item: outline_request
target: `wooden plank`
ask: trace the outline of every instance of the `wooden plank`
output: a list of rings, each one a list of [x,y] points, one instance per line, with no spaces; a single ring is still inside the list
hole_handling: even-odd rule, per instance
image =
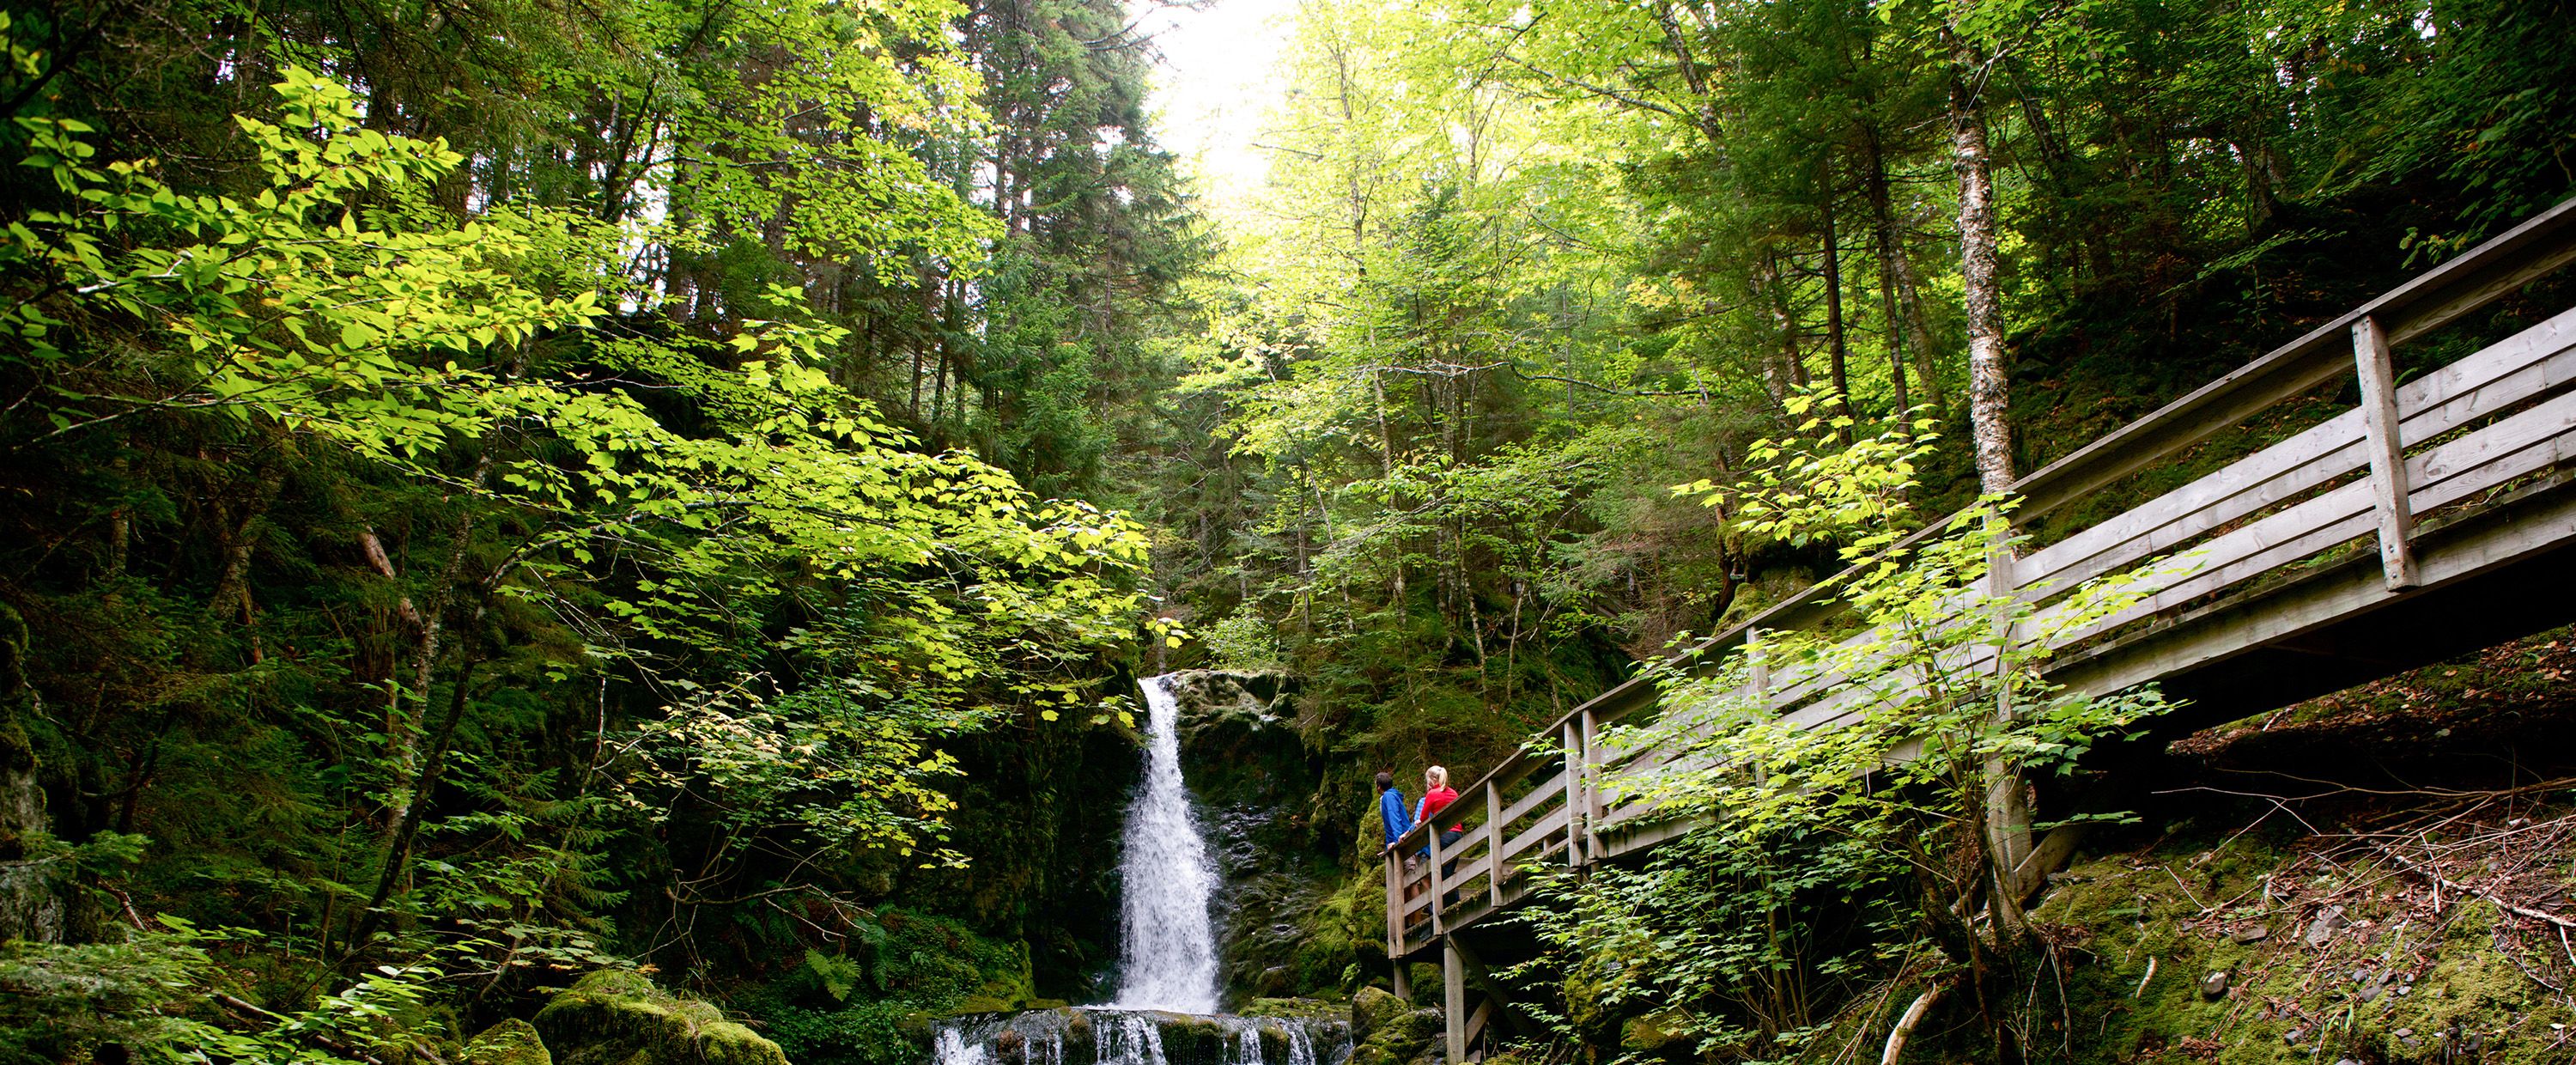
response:
[[[1580,730],[1580,746],[1584,759],[1579,809],[1582,817],[1582,833],[1587,854],[1598,854],[1598,837],[1593,826],[1598,820],[1600,811],[1598,755],[1595,719],[1589,710],[1577,713]]]
[[[2012,489],[2025,500],[2019,515],[2028,521],[2143,468],[2240,421],[2244,417],[2331,379],[2342,370],[2341,345],[2352,323],[2367,315],[2392,323],[2389,333],[2397,343],[2419,336],[2565,264],[2576,249],[2576,199],[2571,199],[2405,284],[2021,479]]]
[[[1562,773],[1547,779],[1521,798],[1504,809],[1501,815],[1501,822],[1506,825],[1517,823],[1537,809],[1564,801],[1568,793]]]
[[[2061,645],[2078,642],[2256,576],[2366,532],[2374,512],[2371,482],[2358,482],[2304,501],[2203,544],[2194,569],[2169,571],[2137,582],[2140,590],[2153,593],[2139,605],[2059,639]],[[2505,458],[2559,432],[2568,415],[2570,398],[2564,396],[2405,463],[2409,478],[2431,489],[2481,464]],[[2410,512],[2443,505],[2536,468],[2530,461],[2499,466],[2492,474],[2409,498]],[[2526,332],[2522,351],[2561,349],[2560,341],[2576,333],[2576,311]],[[1843,709],[1867,691],[1848,690],[1789,716],[1794,722],[1813,727],[1838,719]],[[2493,409],[2506,400],[2458,405],[2456,421],[2465,421],[2470,410]],[[2043,628],[2064,616],[2062,607],[2043,610],[2035,620]],[[2449,431],[2455,419],[2436,417],[2424,432]]]
[[[2380,553],[2386,582],[2391,589],[2413,586],[2418,579],[2409,541],[2413,524],[2400,436],[2396,389],[2388,339],[2377,319],[2366,314],[2350,328],[2360,388],[2360,409],[2364,422]]]
[[[2527,330],[2519,353],[2502,344],[2398,389],[2366,387],[2375,409],[2359,412],[2361,435],[2370,436],[2374,417],[2381,431],[2368,447],[2392,459],[2383,466],[2414,481],[2401,501],[2411,513],[2453,503],[2576,457],[2576,397],[2562,397],[2407,460],[2402,444],[2439,433],[2576,377],[2576,358],[2567,358],[2575,310],[2552,321],[2549,336]],[[1633,703],[1614,711],[1580,710],[1559,726],[1570,754],[1562,771],[1506,807],[1500,789],[1539,770],[1536,759],[1498,768],[1484,786],[1487,823],[1469,852],[1483,851],[1454,877],[1439,874],[1437,852],[1423,870],[1433,889],[1416,905],[1395,907],[1406,914],[1428,907],[1437,936],[1450,924],[1438,896],[1483,874],[1489,881],[1480,904],[1457,908],[1462,922],[1497,909],[1523,892],[1505,886],[1521,880],[1509,859],[1564,829],[1569,861],[1627,852],[1685,829],[1674,823],[1640,824],[1657,806],[1642,799],[1611,804],[1603,791],[1611,777],[1682,766],[1693,737],[1712,727],[1706,722],[1684,726],[1650,746],[1609,756],[1598,741],[1600,726],[1646,708]],[[2389,492],[2376,477],[2295,504],[2209,541],[2203,564],[2186,574],[2156,576],[2150,600],[2131,615],[2160,611],[2277,569],[2280,563],[2338,543],[2376,523]],[[2231,506],[2243,517],[2299,490],[2257,481],[2258,491],[2211,492],[2223,506],[2122,515],[2131,535],[2110,545],[2115,552],[2217,525]],[[2352,453],[2349,421],[2307,438],[2315,447],[2288,468],[2313,489]],[[1836,703],[1902,693],[1905,684],[1846,685],[1811,668],[1799,681]],[[2365,358],[2395,330],[2377,334],[2375,320],[2359,329],[2356,358]],[[2231,479],[2241,485],[2255,469],[2242,461],[2208,482]],[[1464,819],[1464,810],[1424,828],[1436,852],[1436,831]],[[2087,534],[2092,557],[2099,561],[2107,535]],[[2545,362],[2513,365],[2510,358],[2536,351]],[[1510,826],[1536,812],[1540,822],[1515,834]],[[1618,838],[1605,844],[1602,833],[1613,828]],[[1762,637],[1747,632],[1758,655]],[[1391,867],[1391,886],[1404,879]]]
[[[1576,733],[1576,726],[1571,722],[1560,723],[1563,734],[1563,747],[1566,766],[1563,775],[1566,797],[1564,809],[1570,826],[1577,825],[1581,816],[1582,766],[1583,760],[1588,757]],[[1567,834],[1567,863],[1569,868],[1580,868],[1584,863],[1580,828],[1570,828]]]
[[[2050,672],[2051,678],[2089,692],[2107,692],[2221,661],[2293,638],[2415,591],[2389,591],[2373,566],[2366,581],[2346,578],[2352,567],[2344,568],[2269,594],[2258,601],[2215,603],[2169,626],[2127,637],[2061,661]],[[2551,550],[2576,539],[2576,491],[2553,483],[2534,491],[2536,502],[2510,522],[2478,529],[2451,539],[2434,532],[2419,540],[2420,589],[2433,588]]]
[[[1507,859],[1516,858],[1538,844],[1559,833],[1565,831],[1570,822],[1570,810],[1560,807],[1548,812],[1520,834],[1511,838],[1506,844],[1505,853]]]
[[[2172,550],[2195,536],[2329,481],[2366,463],[2363,413],[2356,408],[2039,551],[2025,561],[2030,579],[2061,590],[2151,554]],[[2411,445],[2576,379],[2576,311],[2570,311],[2399,387],[2396,392],[2401,418],[2400,441]]]
[[[2300,504],[2215,540],[2201,568],[2179,579],[2140,581],[2142,589],[2159,589],[2143,603],[2070,635],[2061,642],[2073,643],[2266,572],[2364,533],[2374,522],[2371,482],[2356,482]],[[2412,513],[2425,513],[2564,459],[2563,449],[2554,445],[2576,426],[2576,393],[2562,395],[2474,433],[2405,460],[2407,481],[2419,487],[2409,494]]]
[[[1387,949],[1390,958],[1400,958],[1403,952],[1402,929],[1403,914],[1401,889],[1403,860],[1399,851],[1389,851],[1385,853],[1386,877]]]

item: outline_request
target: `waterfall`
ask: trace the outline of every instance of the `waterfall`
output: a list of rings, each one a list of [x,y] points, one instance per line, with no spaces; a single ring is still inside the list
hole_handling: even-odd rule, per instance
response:
[[[1116,1008],[1211,1014],[1218,1009],[1216,940],[1210,909],[1219,878],[1189,799],[1180,768],[1177,701],[1167,675],[1145,679],[1140,684],[1147,708],[1147,764],[1142,788],[1130,807],[1125,829],[1121,874],[1123,884],[1121,960]]]
[[[1142,681],[1146,712],[1147,764],[1142,787],[1130,806],[1124,832],[1121,960],[1114,1004],[950,1017],[940,1022],[931,1040],[931,1065],[1346,1065],[1353,1049],[1350,1023],[1328,1013],[1253,1017],[1216,1015],[1219,969],[1211,904],[1220,879],[1181,775],[1177,704],[1169,675]]]
[[[930,1065],[1346,1065],[1353,1049],[1348,1022],[1337,1019],[1276,1017],[1194,1016],[1093,1007],[1073,1007],[1005,1014],[987,1014],[946,1019],[935,1032]]]

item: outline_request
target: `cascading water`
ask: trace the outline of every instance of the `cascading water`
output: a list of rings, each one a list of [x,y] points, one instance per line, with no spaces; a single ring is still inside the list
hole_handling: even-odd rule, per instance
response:
[[[1336,1065],[1347,1060],[1352,1048],[1347,1022],[1306,1018],[1190,1016],[1157,1011],[1128,1011],[1097,1007],[1081,1007],[961,1018],[945,1023],[937,1033],[933,1056],[935,1065]]]
[[[1128,810],[1121,870],[1123,886],[1120,988],[1112,1007],[1200,1014],[1214,1013],[1218,1006],[1216,937],[1209,907],[1220,880],[1191,804],[1180,767],[1177,702],[1167,674],[1140,683],[1147,707],[1147,764],[1142,788]]]
[[[1320,1017],[1245,1017],[1217,1015],[1219,962],[1211,904],[1220,880],[1181,775],[1179,742],[1179,707],[1167,675],[1141,682],[1146,705],[1147,764],[1142,788],[1130,806],[1124,836],[1121,965],[1114,1004],[953,1018],[938,1027],[932,1054],[934,1065],[1340,1065],[1352,1051],[1348,1022]]]

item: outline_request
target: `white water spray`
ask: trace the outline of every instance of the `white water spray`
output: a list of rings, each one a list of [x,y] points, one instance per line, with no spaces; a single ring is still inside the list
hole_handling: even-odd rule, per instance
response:
[[[1122,950],[1117,1008],[1208,1014],[1218,1009],[1216,940],[1210,909],[1219,878],[1188,796],[1180,768],[1177,703],[1167,674],[1140,683],[1147,707],[1147,763],[1143,786],[1130,808],[1124,832]]]

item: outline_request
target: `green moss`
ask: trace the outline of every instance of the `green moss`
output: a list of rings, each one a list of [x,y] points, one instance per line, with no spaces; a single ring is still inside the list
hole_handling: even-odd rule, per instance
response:
[[[1399,1024],[1411,1006],[1390,992],[1375,987],[1362,987],[1350,1003],[1350,1019],[1353,1040],[1366,1040],[1380,1030]]]
[[[589,975],[548,1003],[535,1017],[533,1024],[559,1065],[789,1065],[778,1045],[737,1023],[728,1021],[715,1005],[666,993],[638,973],[604,970]]]
[[[2452,905],[2434,925],[2394,901],[2384,886],[2392,870],[2350,866],[2337,879],[2307,883],[2310,899],[2330,891],[2353,923],[2317,949],[2303,935],[2322,907],[2316,903],[2264,906],[2260,876],[2277,868],[2282,855],[2248,838],[2207,853],[2177,847],[2141,858],[2125,855],[2075,866],[2032,915],[2046,924],[2077,927],[2086,938],[2064,977],[2075,1061],[2191,1060],[2194,1054],[2230,1063],[2313,1063],[2344,1058],[2398,1062],[2442,1060],[2443,1044],[2463,1049],[2474,1036],[2480,1055],[2454,1049],[2455,1057],[2498,1065],[2537,1065],[2565,1059],[2550,1047],[2551,1023],[2576,1024],[2576,1016],[2496,948],[2498,911],[2485,901]],[[2224,993],[2207,995],[2202,982],[2213,972],[2226,973]]]
[[[1014,1009],[1014,1005],[1010,1001],[996,997],[981,995],[970,995],[957,1003],[947,1014],[952,1016],[961,1015],[1008,1012]]]
[[[471,1039],[463,1048],[462,1057],[466,1065],[553,1065],[552,1058],[537,1029],[525,1020],[513,1018],[496,1023]]]
[[[1231,1046],[1231,1035],[1224,1026],[1202,1017],[1180,1014],[1159,1014],[1157,1020],[1166,1058],[1173,1065],[1220,1065],[1227,1060]]]
[[[1437,1009],[1386,1010],[1387,1016],[1356,1043],[1349,1061],[1351,1065],[1406,1065],[1436,1054],[1435,1039],[1442,1031],[1442,1016]]]
[[[1350,1007],[1346,1002],[1314,998],[1255,998],[1236,1011],[1240,1016],[1322,1020],[1342,1020],[1348,1015]]]

